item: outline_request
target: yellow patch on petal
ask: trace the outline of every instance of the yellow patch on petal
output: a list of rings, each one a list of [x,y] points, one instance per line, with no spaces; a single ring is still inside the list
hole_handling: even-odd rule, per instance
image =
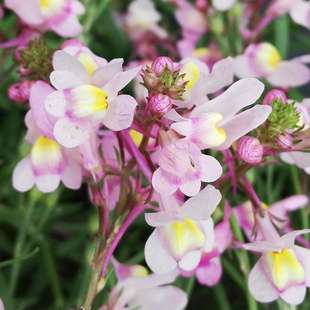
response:
[[[202,133],[200,137],[199,138],[201,139],[202,143],[209,146],[210,147],[216,147],[220,145],[226,141],[227,137],[227,135],[225,131],[222,127],[219,127],[219,123],[223,118],[223,116],[219,113],[208,113],[208,115],[204,116],[199,127],[200,127],[197,131]]]
[[[186,91],[188,91],[192,89],[196,84],[200,77],[200,73],[198,65],[193,62],[187,62],[183,67],[181,71],[181,73],[185,74],[184,80],[187,81],[188,81],[185,88],[186,88]]]
[[[94,72],[97,68],[97,65],[95,61],[92,57],[92,56],[86,53],[80,53],[78,57],[78,59],[83,65],[87,71],[90,76],[92,76]]]
[[[202,230],[199,225],[190,219],[186,219],[183,221],[176,221],[165,226],[163,229],[164,238],[173,254],[175,257],[179,258],[185,255],[189,251],[203,247],[205,240],[205,236]]]
[[[34,167],[41,168],[52,167],[56,167],[60,164],[63,159],[61,148],[59,144],[54,140],[48,138],[44,136],[40,136],[36,141],[32,147],[31,154],[31,160]]]
[[[305,276],[305,272],[303,267],[297,258],[293,250],[289,249],[284,249],[278,252],[271,252],[267,254],[267,262],[270,268],[271,272],[272,279],[274,283],[279,290],[284,289],[291,283],[303,283]]]
[[[130,135],[132,139],[136,145],[137,146],[139,147],[142,141],[143,137],[143,135],[139,132],[133,129],[132,128],[129,132]]]
[[[261,43],[258,47],[258,51],[256,55],[256,58],[258,63],[264,70],[272,72],[276,69],[281,61],[281,56],[279,52],[276,47],[269,43]]]
[[[262,203],[261,206],[263,209],[268,209],[269,207],[270,206],[264,203]]]
[[[72,90],[73,100],[73,111],[75,116],[80,118],[98,114],[107,110],[108,106],[108,96],[106,92],[100,88],[90,85],[84,85],[76,88]]]
[[[59,12],[59,10],[61,10],[65,3],[65,1],[63,0],[39,0],[39,4],[41,12],[44,16],[51,16]]]

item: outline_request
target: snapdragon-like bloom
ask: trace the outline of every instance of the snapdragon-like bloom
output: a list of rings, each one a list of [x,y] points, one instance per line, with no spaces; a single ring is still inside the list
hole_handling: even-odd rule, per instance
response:
[[[185,309],[187,302],[187,295],[180,289],[171,285],[167,285],[175,280],[176,276],[176,272],[163,275],[152,274],[145,277],[131,277],[120,281],[112,291],[109,297],[108,303],[100,308],[102,310],[117,310],[130,309],[153,310],[163,309],[168,310],[180,310]]]
[[[297,59],[289,60],[282,60],[280,53],[271,43],[263,42],[264,43],[252,44],[248,46],[243,55],[239,56],[234,59],[235,74],[240,78],[249,77],[261,77],[265,78],[273,85],[279,87],[297,87],[306,84],[310,79],[310,72],[306,65]]]
[[[181,117],[174,112],[167,115],[166,117],[176,121],[171,126],[171,128],[201,149],[212,148],[223,150],[229,148],[233,142],[265,122],[271,112],[271,107],[264,105],[257,105],[249,109],[239,113],[243,108],[253,104],[261,95],[264,89],[264,85],[259,81],[253,78],[249,78],[238,81],[222,94],[209,101],[206,101],[193,109],[187,117]]]
[[[82,178],[82,169],[79,163],[79,155],[76,150],[67,150],[55,141],[52,130],[54,122],[45,112],[43,102],[45,97],[54,91],[47,83],[38,81],[32,87],[30,95],[30,105],[31,109],[26,116],[26,123],[28,130],[26,138],[28,142],[32,144],[30,154],[18,163],[13,172],[13,185],[15,189],[22,192],[30,190],[35,184],[41,192],[50,192],[55,191],[61,180],[66,187],[73,189],[77,189],[81,186]]]
[[[222,168],[219,162],[213,157],[208,155],[202,154],[196,145],[188,141],[183,140],[179,140],[166,145],[159,151],[157,161],[158,159],[159,168],[154,173],[152,179],[152,184],[155,190],[162,195],[170,195],[179,190],[188,196],[193,196],[197,194],[201,187],[201,182],[212,182],[218,179],[222,173]]]
[[[5,0],[5,5],[16,13],[21,19],[25,23],[34,28],[42,30],[50,29],[54,31],[58,34],[65,37],[72,37],[77,35],[82,31],[82,27],[79,22],[77,15],[78,16],[84,13],[85,9],[81,2],[76,0],[29,0],[25,1],[19,0]]]
[[[84,143],[90,137],[91,133],[95,130],[102,124],[112,130],[117,131],[129,128],[133,120],[136,104],[136,100],[132,97],[128,95],[118,95],[118,92],[126,86],[140,71],[140,67],[134,68],[127,71],[122,70],[123,59],[115,59],[109,62],[96,56],[82,48],[73,56],[66,51],[56,51],[54,55],[53,62],[54,71],[50,75],[51,84],[57,89],[46,98],[45,103],[45,108],[53,117],[57,118],[54,128],[54,135],[57,141],[64,146],[70,148],[78,146]]]
[[[135,0],[129,5],[127,13],[125,17],[125,24],[132,39],[139,39],[143,33],[147,32],[151,32],[160,38],[165,38],[169,35],[167,33],[159,24],[161,17],[159,13],[156,9],[152,1],[150,0]]]
[[[161,211],[154,213],[146,213],[145,216],[147,223],[155,228],[145,245],[145,260],[153,272],[161,274],[176,270],[187,272],[193,271],[198,265],[203,253],[211,250],[214,245],[214,237],[213,222],[211,216],[221,199],[221,195],[219,191],[209,184],[207,187],[194,197],[190,198],[181,207],[174,196],[162,197],[163,207]]]
[[[244,245],[244,248],[248,250],[263,253],[250,273],[248,283],[250,292],[257,301],[265,303],[271,302],[279,298],[290,304],[296,305],[302,303],[305,297],[307,287],[310,287],[310,250],[299,246],[295,246],[295,238],[302,234],[309,233],[310,229],[300,230],[290,232],[280,237],[267,216],[259,219],[262,230],[264,236],[264,240]]]

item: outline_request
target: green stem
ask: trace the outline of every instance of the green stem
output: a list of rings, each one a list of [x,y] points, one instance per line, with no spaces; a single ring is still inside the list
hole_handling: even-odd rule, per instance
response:
[[[16,244],[14,249],[14,253],[13,258],[15,260],[12,267],[9,288],[10,286],[9,292],[13,299],[14,295],[20,270],[21,263],[21,259],[17,259],[21,256],[24,249],[24,243],[26,239],[27,232],[27,228],[30,224],[32,215],[35,207],[36,202],[38,198],[35,192],[32,191],[30,194],[30,202],[27,208],[26,209],[25,217],[24,218],[24,222],[19,229]],[[24,208],[23,207],[22,202],[20,205],[20,209]]]
[[[215,293],[215,296],[217,300],[218,305],[220,310],[230,310],[230,305],[225,291],[222,285],[220,283],[213,288]]]
[[[235,252],[238,258],[240,265],[240,267],[243,273],[246,280],[250,271],[250,260],[248,254],[245,250],[240,250]],[[233,232],[235,236],[239,241],[244,242],[244,238],[241,230],[234,215],[233,215],[230,220]],[[258,309],[256,301],[253,299],[247,287],[247,291],[246,295],[248,307],[249,310],[256,310]]]

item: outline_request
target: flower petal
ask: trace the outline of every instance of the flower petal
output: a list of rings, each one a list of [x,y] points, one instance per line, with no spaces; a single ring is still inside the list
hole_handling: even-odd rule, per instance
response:
[[[13,186],[16,190],[21,192],[25,192],[29,190],[33,187],[34,183],[34,177],[33,172],[31,167],[31,163],[29,157],[26,157],[19,162],[14,169],[12,178]]]
[[[86,85],[89,81],[89,77],[87,72],[85,68],[82,63],[77,60],[76,58],[64,51],[60,50],[59,50],[54,53],[53,60],[53,67],[55,71],[66,71],[71,73],[77,77],[79,77]]]
[[[29,101],[31,109],[32,119],[43,134],[49,137],[53,137],[53,123],[46,112],[44,105],[44,102],[46,99],[54,90],[50,85],[46,83],[41,81],[37,81],[31,88]]]
[[[105,116],[103,120],[103,124],[110,129],[115,131],[119,131],[130,127],[133,121],[135,109],[137,104],[136,100],[132,97],[128,95],[121,95],[116,97],[113,101],[109,103],[107,111]]]
[[[228,10],[235,4],[236,0],[212,0],[212,3],[215,8],[220,11],[224,11]]]
[[[54,91],[47,96],[44,102],[44,106],[46,111],[53,116],[58,117],[62,117],[65,115],[65,111],[67,103],[63,92],[61,91]]]
[[[165,176],[160,168],[158,168],[153,174],[152,181],[152,185],[154,189],[162,195],[170,195],[174,193],[178,189],[179,185],[169,181]]]
[[[219,282],[222,275],[222,269],[219,257],[213,257],[208,263],[208,265],[203,265],[198,267],[196,271],[196,276],[199,283],[203,285],[212,286],[216,285]]]
[[[119,72],[122,71],[122,67],[124,60],[121,58],[117,58],[119,59],[114,59],[110,62],[104,66],[101,67],[95,71],[93,76],[92,79],[92,83],[98,86],[98,87],[102,87]]]
[[[202,190],[195,196],[187,200],[183,205],[181,209],[183,214],[187,217],[196,220],[205,220],[209,218],[214,211],[221,200],[222,197],[220,191],[213,186],[209,185]]]
[[[182,184],[180,187],[180,191],[186,195],[186,196],[190,196],[188,197],[194,196],[199,193],[201,186],[201,181],[199,180],[196,180],[188,182]]]
[[[201,257],[201,251],[197,251],[192,251],[184,255],[180,261],[178,263],[179,267],[183,270],[188,272],[194,270],[198,265],[200,261]]]
[[[118,93],[121,90],[132,80],[138,75],[142,67],[143,66],[140,66],[133,68],[123,72],[120,72],[113,77],[104,87],[104,89],[109,95],[109,97],[115,97]]]
[[[310,9],[309,2],[303,1],[299,1],[294,5],[293,5],[290,11],[291,18],[298,24],[299,24],[310,29],[309,13]]]
[[[66,37],[74,37],[78,35],[82,32],[83,29],[77,17],[78,16],[72,15],[74,14],[69,14],[61,22],[51,23],[50,28],[54,31],[61,36]]]
[[[153,227],[158,227],[163,226],[170,223],[175,220],[176,220],[176,218],[175,214],[163,211],[161,212],[149,213],[145,213],[145,219],[148,225],[152,226]]]
[[[284,61],[286,62],[281,62],[275,72],[274,72],[267,78],[269,82],[275,86],[284,88],[289,87],[295,87],[303,85],[310,81],[310,71],[307,66],[299,62],[295,61]]]
[[[76,147],[80,145],[89,137],[89,133],[87,129],[81,127],[78,123],[74,123],[69,120],[65,118],[62,118],[57,121],[54,127],[54,134],[56,141],[65,147],[70,148]]]
[[[50,75],[50,81],[53,86],[57,89],[59,90],[63,90],[76,87],[84,84],[84,81],[78,76],[72,73],[72,72],[57,70],[58,71],[53,71]]]
[[[15,0],[5,0],[5,6],[9,8],[15,12],[23,21],[30,25],[38,25],[44,22],[40,9],[39,2],[36,0],[29,0],[25,1]]]
[[[145,260],[147,264],[154,273],[162,274],[170,272],[176,269],[177,265],[176,261],[173,258],[164,248],[161,243],[157,235],[156,228],[150,236],[147,241],[145,245]]]
[[[40,191],[44,193],[48,193],[52,192],[56,190],[60,183],[60,176],[55,174],[46,174],[44,175],[36,176],[35,178],[35,182],[37,187]]]
[[[231,86],[222,94],[211,100],[195,108],[192,113],[192,116],[198,116],[203,113],[210,112],[214,112],[219,113],[225,118],[233,116],[243,108],[252,104],[256,102],[264,91],[264,84],[257,79],[253,78],[246,78],[240,80],[236,82]]]
[[[82,171],[81,166],[77,163],[71,160],[70,160],[66,166],[61,176],[61,179],[64,184],[67,188],[74,189],[79,189],[81,185],[82,181]]]
[[[207,182],[212,182],[216,180],[221,176],[223,171],[222,167],[218,161],[213,157],[209,155],[206,155],[202,154],[201,156],[202,168],[202,181]]]
[[[213,93],[229,85],[233,82],[234,71],[233,70],[233,62],[231,57],[230,57],[223,59],[214,64],[212,71],[208,76],[208,78],[206,82],[206,85],[207,93]]]
[[[271,106],[261,105],[257,105],[252,108],[240,113],[236,116],[226,123],[222,125],[223,128],[227,134],[227,138],[225,142],[218,147],[219,150],[224,150],[230,147],[232,143],[238,139],[259,126],[266,121],[270,114],[272,110]]]
[[[280,297],[286,302],[293,305],[297,305],[302,303],[305,297],[306,293],[306,287],[303,285],[295,285],[290,287],[280,294]]]
[[[302,264],[304,268],[305,274],[305,285],[308,287],[310,287],[310,250],[299,246],[295,246],[294,249],[296,253],[298,258]]]
[[[266,275],[262,265],[263,264],[261,259],[260,258],[251,271],[249,275],[248,283],[249,289],[251,293],[256,300],[260,302],[265,303],[271,302],[275,300],[279,297],[279,292],[275,289]]]

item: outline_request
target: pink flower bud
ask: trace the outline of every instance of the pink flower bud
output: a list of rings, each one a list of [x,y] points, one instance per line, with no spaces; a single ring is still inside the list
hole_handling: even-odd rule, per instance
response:
[[[17,103],[23,103],[28,101],[29,100],[30,92],[31,87],[33,82],[31,81],[25,81],[17,83],[16,83],[10,86],[8,90],[8,95],[11,100]]]
[[[162,115],[166,114],[172,107],[173,103],[170,97],[162,94],[157,94],[155,95],[154,95],[150,98],[149,103],[150,110],[154,113],[161,116]]]
[[[285,134],[280,135],[276,138],[276,142],[279,147],[284,150],[288,150],[292,148],[293,144],[293,140],[292,135],[288,133],[283,133]]]
[[[256,138],[249,136],[245,136],[241,138],[240,138],[238,143],[237,150],[238,157],[245,162],[254,165],[258,164],[262,162],[263,154],[263,147],[259,140]]]
[[[163,56],[161,57],[157,57],[153,62],[151,67],[153,71],[157,74],[161,74],[166,67],[171,71],[174,71],[174,63],[169,57],[165,57]]]
[[[283,102],[284,103],[286,103],[288,99],[284,91],[277,89],[273,89],[269,91],[264,98],[263,103],[265,105],[271,105],[274,100],[279,100]]]

